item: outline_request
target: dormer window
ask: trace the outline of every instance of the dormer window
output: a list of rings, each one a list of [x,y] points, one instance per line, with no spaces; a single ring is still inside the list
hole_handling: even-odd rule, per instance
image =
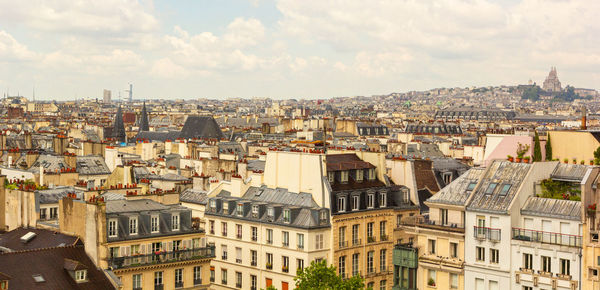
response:
[[[129,234],[132,235],[137,235],[138,233],[138,218],[136,217],[130,217],[129,220]]]
[[[239,203],[238,202],[237,209],[236,211],[238,216],[243,216],[243,204]]]
[[[269,218],[273,218],[274,216],[274,209],[271,207],[270,206],[267,210],[267,215]]]
[[[328,174],[328,180],[330,183],[334,183],[335,172],[333,171],[329,171]]]
[[[356,195],[354,196],[352,196],[352,210],[354,211],[359,210],[359,206],[360,202],[359,203],[360,196]]]
[[[375,175],[375,170],[374,168],[370,168],[368,171],[368,179],[370,180],[374,180],[376,176]]]
[[[409,201],[409,191],[405,189],[405,190],[402,191],[402,198],[404,203],[408,203]]]
[[[258,217],[259,208],[258,205],[253,205],[252,208],[252,213],[253,217]]]
[[[223,203],[223,208],[224,212],[227,212],[229,207],[229,205],[228,207],[229,203],[225,201]]]
[[[348,181],[348,171],[341,171],[340,174],[340,179],[341,183],[347,183]]]
[[[178,231],[180,229],[179,216],[180,218],[179,214],[173,214],[172,217],[172,230],[174,231]]]
[[[346,201],[346,197],[338,197],[338,212],[344,212],[346,209],[345,203]]]
[[[108,236],[111,237],[117,237],[118,229],[118,223],[116,219],[110,219],[108,223]]]
[[[87,270],[79,270],[75,271],[75,278],[76,282],[82,282],[86,281],[87,277]]]
[[[325,223],[327,220],[327,211],[323,210],[320,213],[320,223]]]
[[[367,197],[367,207],[370,208],[374,208],[374,201],[375,197],[373,193],[369,193]]]
[[[379,206],[382,207],[386,207],[386,194],[387,193],[384,192],[380,193],[379,198]]]
[[[448,184],[452,182],[452,172],[445,172],[441,174],[443,175],[442,176],[445,184]]]
[[[285,223],[289,223],[291,219],[290,216],[290,211],[289,209],[285,209],[283,212],[283,219]]]
[[[364,173],[362,169],[357,169],[356,172],[356,181],[363,181],[363,175]]]
[[[498,184],[496,183],[490,183],[488,187],[485,192],[486,195],[490,195],[493,194],[494,191]]]
[[[216,209],[216,200],[212,199],[210,201],[210,208],[214,210]]]
[[[151,218],[151,233],[155,233],[159,232],[159,216],[157,215],[152,215]]]

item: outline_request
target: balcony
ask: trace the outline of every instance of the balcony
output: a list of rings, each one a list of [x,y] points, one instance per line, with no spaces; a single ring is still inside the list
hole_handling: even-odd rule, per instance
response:
[[[450,222],[446,220],[432,220],[427,216],[417,216],[419,217],[406,218],[401,221],[401,225],[413,226],[417,226],[430,229],[446,231],[462,233],[465,231],[464,224],[460,223]]]
[[[162,290],[164,289],[164,285],[162,284],[158,284],[160,285],[154,285],[154,290]]]
[[[241,283],[237,283],[236,281],[236,288],[242,288],[242,284]]]
[[[360,240],[362,239],[356,239],[352,241],[352,246],[360,246],[362,241]]]
[[[486,239],[495,242],[497,242],[501,240],[501,229],[482,227],[474,226],[474,238],[478,239],[479,240],[484,240]]]
[[[108,265],[114,269],[119,269],[143,266],[157,264],[172,263],[193,260],[211,258],[215,257],[215,246],[208,246],[210,247],[192,249],[158,253],[146,255],[142,255],[122,257],[118,257],[108,258]]]
[[[272,263],[266,263],[266,269],[271,270],[272,270],[273,266]]]
[[[200,285],[202,285],[202,279],[194,279],[193,283],[194,283],[195,286]]]
[[[373,236],[368,236],[367,239],[367,243],[374,243],[376,242],[376,238]]]
[[[183,282],[175,282],[175,288],[183,288]]]
[[[251,263],[251,267],[252,266],[256,267],[257,265],[257,261],[251,261],[250,265]]]
[[[539,231],[526,229],[516,228],[512,228],[512,238],[515,240],[527,241],[558,245],[577,247],[582,247],[582,236],[556,233]]]
[[[236,263],[241,264],[242,263],[242,259],[238,258],[236,258]]]
[[[389,237],[388,235],[380,235],[380,241],[388,241]]]
[[[238,239],[242,239],[242,234],[237,234],[236,237]]]
[[[339,241],[339,247],[340,249],[347,248],[348,246],[348,241]]]
[[[287,273],[289,272],[289,267],[287,266],[283,266],[282,268],[282,272]]]

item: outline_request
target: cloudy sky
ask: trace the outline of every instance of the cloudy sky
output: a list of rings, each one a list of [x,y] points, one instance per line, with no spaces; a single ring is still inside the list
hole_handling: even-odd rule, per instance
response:
[[[541,83],[552,66],[556,66],[562,83],[579,87],[600,88],[600,1],[596,0],[398,0],[376,1],[352,0],[117,0],[88,1],[76,0],[38,0],[14,1],[0,0],[0,92],[30,96],[35,86],[36,98],[64,100],[101,97],[104,88],[113,90],[113,99],[133,82],[135,98],[251,97],[304,98],[382,94],[439,87],[474,86],[526,83],[529,79]]]

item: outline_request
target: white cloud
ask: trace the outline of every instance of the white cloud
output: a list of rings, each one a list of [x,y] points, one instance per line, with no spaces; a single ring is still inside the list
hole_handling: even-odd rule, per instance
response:
[[[37,54],[31,51],[24,45],[18,42],[14,37],[4,30],[0,30],[0,61],[27,61],[32,60],[37,57]]]

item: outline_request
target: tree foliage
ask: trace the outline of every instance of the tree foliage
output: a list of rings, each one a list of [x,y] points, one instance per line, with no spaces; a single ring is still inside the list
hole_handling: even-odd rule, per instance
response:
[[[596,165],[600,165],[600,147],[599,147],[594,151],[593,156],[594,154],[594,164]]]
[[[528,99],[534,101],[535,101],[539,100],[540,96],[541,88],[535,84],[534,84],[523,90],[522,95],[522,99]]]
[[[545,160],[550,161],[552,160],[552,149],[551,145],[550,134],[548,134],[545,146]]]
[[[337,275],[336,266],[327,266],[327,262],[323,260],[320,261],[313,261],[310,266],[305,268],[302,270],[298,269],[297,275],[294,279],[296,282],[297,289],[304,290],[322,289],[325,290],[343,290],[360,289],[364,288],[364,279],[358,275],[344,280],[342,277]]]
[[[534,162],[538,162],[542,161],[541,147],[539,137],[539,135],[537,131],[535,132],[534,143],[534,153],[533,160]]]

